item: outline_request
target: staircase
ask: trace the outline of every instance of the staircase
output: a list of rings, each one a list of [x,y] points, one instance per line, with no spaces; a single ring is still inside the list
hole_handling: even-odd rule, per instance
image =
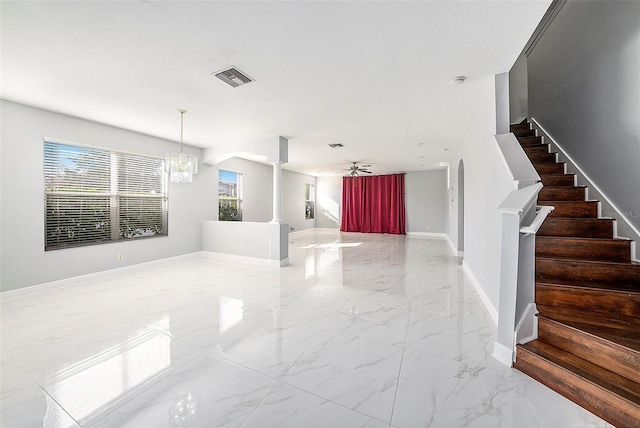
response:
[[[574,175],[565,173],[565,164],[557,162],[556,156],[528,124],[522,123],[511,127],[541,178],[544,188],[539,192],[538,205],[549,205],[555,207],[538,232],[536,239],[536,269],[535,298],[538,311],[538,339],[517,346],[515,367],[617,427],[640,427],[640,264],[631,260],[631,240],[614,238],[614,220],[598,218],[598,201],[587,200],[587,189],[583,186],[576,186]]]

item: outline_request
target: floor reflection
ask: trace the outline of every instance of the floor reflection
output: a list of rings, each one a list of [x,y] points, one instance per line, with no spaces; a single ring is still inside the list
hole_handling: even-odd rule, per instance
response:
[[[167,334],[169,330],[169,317],[164,317],[155,323],[161,330],[148,331],[128,341],[58,372],[47,380],[46,387],[59,406],[48,406],[48,410],[43,422],[44,426],[58,427],[56,421],[62,419],[60,405],[79,422],[94,419],[125,401],[141,387],[156,378],[171,366],[171,337]]]

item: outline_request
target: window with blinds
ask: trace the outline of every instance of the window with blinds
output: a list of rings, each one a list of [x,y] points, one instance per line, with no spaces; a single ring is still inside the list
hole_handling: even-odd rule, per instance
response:
[[[167,175],[164,169],[164,159],[45,141],[44,146],[45,210],[45,250],[49,250],[98,244],[122,240],[167,235],[168,204],[167,189]]]

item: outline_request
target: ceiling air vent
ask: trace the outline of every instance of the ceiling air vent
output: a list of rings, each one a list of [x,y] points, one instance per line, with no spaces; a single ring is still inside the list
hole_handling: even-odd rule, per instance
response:
[[[254,81],[244,73],[240,71],[234,67],[215,73],[215,76],[223,81],[233,87],[237,87],[242,85]]]

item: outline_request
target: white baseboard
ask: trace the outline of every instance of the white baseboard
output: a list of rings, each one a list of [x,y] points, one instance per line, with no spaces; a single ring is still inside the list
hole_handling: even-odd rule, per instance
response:
[[[447,241],[453,253],[457,255],[458,256],[462,256],[464,252],[458,251],[458,249],[449,236],[450,235],[446,235]]]
[[[290,231],[288,235],[290,239],[295,238],[296,238],[308,235],[315,233],[315,228],[309,228],[307,229],[291,231]]]
[[[500,362],[510,367],[513,365],[514,354],[513,350],[509,349],[506,347],[496,342],[494,345],[493,357]]]
[[[63,288],[81,283],[105,278],[124,273],[129,273],[134,272],[158,265],[164,265],[169,263],[192,259],[201,257],[201,251],[187,254],[161,259],[103,271],[93,273],[39,284],[8,291],[0,292],[0,303],[15,299],[47,292],[57,289]]]
[[[410,237],[414,237],[426,239],[446,239],[446,234],[444,233],[422,232],[406,232],[406,235]]]
[[[480,283],[471,270],[466,262],[467,261],[463,261],[462,266],[465,273],[466,273],[481,299],[484,305],[492,319],[497,328],[498,322],[498,312],[487,295]]]
[[[340,233],[339,229],[327,228],[307,228],[309,229],[298,230],[289,232],[289,237],[290,239],[294,238],[298,238],[304,236],[311,235],[315,233]]]
[[[235,255],[223,253],[209,252],[203,251],[202,253],[204,257],[220,260],[239,262],[249,263],[259,265],[275,267],[281,267],[285,266],[289,264],[289,260],[288,258],[281,260],[274,260],[251,257]]]

